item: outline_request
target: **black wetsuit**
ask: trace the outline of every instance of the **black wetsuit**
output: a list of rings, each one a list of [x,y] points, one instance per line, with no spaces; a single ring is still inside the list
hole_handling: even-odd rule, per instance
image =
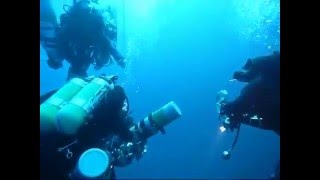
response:
[[[234,78],[240,81],[248,83],[242,90],[240,95],[234,100],[229,102],[225,102],[221,109],[221,115],[227,115],[231,121],[235,121],[259,128],[273,131],[280,135],[280,53],[275,53],[269,56],[263,56],[248,60],[242,71],[235,71]],[[255,120],[251,117],[257,115],[257,118],[263,118],[259,120]],[[242,116],[246,114],[248,116]]]

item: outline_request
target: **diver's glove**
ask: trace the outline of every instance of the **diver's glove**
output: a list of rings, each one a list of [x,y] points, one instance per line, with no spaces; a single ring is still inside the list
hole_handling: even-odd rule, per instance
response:
[[[58,69],[62,67],[62,62],[60,61],[58,61],[52,58],[49,58],[47,62],[47,63],[49,67],[54,69]]]

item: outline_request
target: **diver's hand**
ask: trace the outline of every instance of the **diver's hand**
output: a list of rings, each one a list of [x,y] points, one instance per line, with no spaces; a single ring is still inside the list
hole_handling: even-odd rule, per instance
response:
[[[137,160],[141,159],[143,155],[146,151],[146,141],[143,142],[141,141],[137,143],[131,142],[129,142],[121,144],[118,148],[115,148],[112,152],[112,154],[114,158],[114,165],[119,167],[123,167],[128,165],[132,163],[134,159],[138,159]]]
[[[137,160],[141,159],[144,153],[147,152],[147,140],[143,138],[142,137],[139,133],[135,132],[133,132],[132,144],[134,145],[132,151],[134,155]]]
[[[136,144],[134,151],[135,149],[134,153],[135,151],[135,158],[138,160],[140,160],[142,157],[147,151],[147,141],[141,141],[137,143]]]
[[[57,69],[61,68],[62,66],[62,62],[54,59],[53,58],[49,58],[47,62],[48,66],[51,68],[56,70]]]

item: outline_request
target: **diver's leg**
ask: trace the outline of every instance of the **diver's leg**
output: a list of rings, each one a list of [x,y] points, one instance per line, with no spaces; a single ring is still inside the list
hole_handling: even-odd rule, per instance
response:
[[[121,65],[122,62],[123,64],[124,58],[125,60],[124,56],[122,56],[120,52],[117,50],[115,42],[111,40],[111,39],[107,37],[106,39],[109,45],[110,49],[110,53],[117,62]]]
[[[52,4],[50,0],[40,0],[40,21],[43,21],[51,24],[55,26],[58,26],[56,15],[53,9]]]
[[[59,44],[59,38],[56,34],[56,30],[55,27],[49,24],[45,23],[41,23],[40,26],[40,43],[41,45],[45,51],[48,57],[48,61],[47,62],[50,68],[57,69],[62,67],[63,57]]]
[[[56,69],[62,67],[63,58],[61,53],[59,51],[59,45],[57,45],[57,34],[58,24],[56,16],[52,7],[52,4],[50,0],[40,0],[40,42],[42,46],[46,52],[48,56],[48,64],[51,68]]]

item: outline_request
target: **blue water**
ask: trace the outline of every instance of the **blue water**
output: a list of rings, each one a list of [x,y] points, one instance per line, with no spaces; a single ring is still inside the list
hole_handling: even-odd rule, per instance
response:
[[[130,106],[134,113],[134,117],[139,120],[173,99],[181,109],[184,116],[166,127],[167,135],[158,134],[148,141],[148,151],[142,159],[126,167],[116,169],[118,178],[182,178],[186,179],[197,178],[215,179],[219,178],[228,179],[249,179],[266,178],[272,171],[280,156],[280,138],[272,132],[261,130],[246,126],[242,126],[238,143],[233,152],[232,157],[228,162],[221,159],[221,152],[231,146],[235,133],[220,133],[215,104],[216,93],[221,89],[227,89],[234,99],[244,85],[238,82],[229,82],[233,72],[242,66],[248,58],[267,54],[280,49],[280,17],[279,0],[150,0],[121,0],[116,3],[122,10],[118,15],[118,20],[122,28],[119,33],[119,48],[126,56],[130,62],[125,70],[113,65],[97,72],[92,69],[88,70],[90,74],[98,74],[102,72],[115,73],[119,75],[119,83],[123,85],[130,99]],[[64,63],[64,68],[57,70],[49,69],[45,62],[46,56],[45,52],[41,50],[40,67],[40,86],[41,94],[63,85],[67,74],[68,64]],[[61,12],[62,1],[55,1],[54,6],[57,12]]]

